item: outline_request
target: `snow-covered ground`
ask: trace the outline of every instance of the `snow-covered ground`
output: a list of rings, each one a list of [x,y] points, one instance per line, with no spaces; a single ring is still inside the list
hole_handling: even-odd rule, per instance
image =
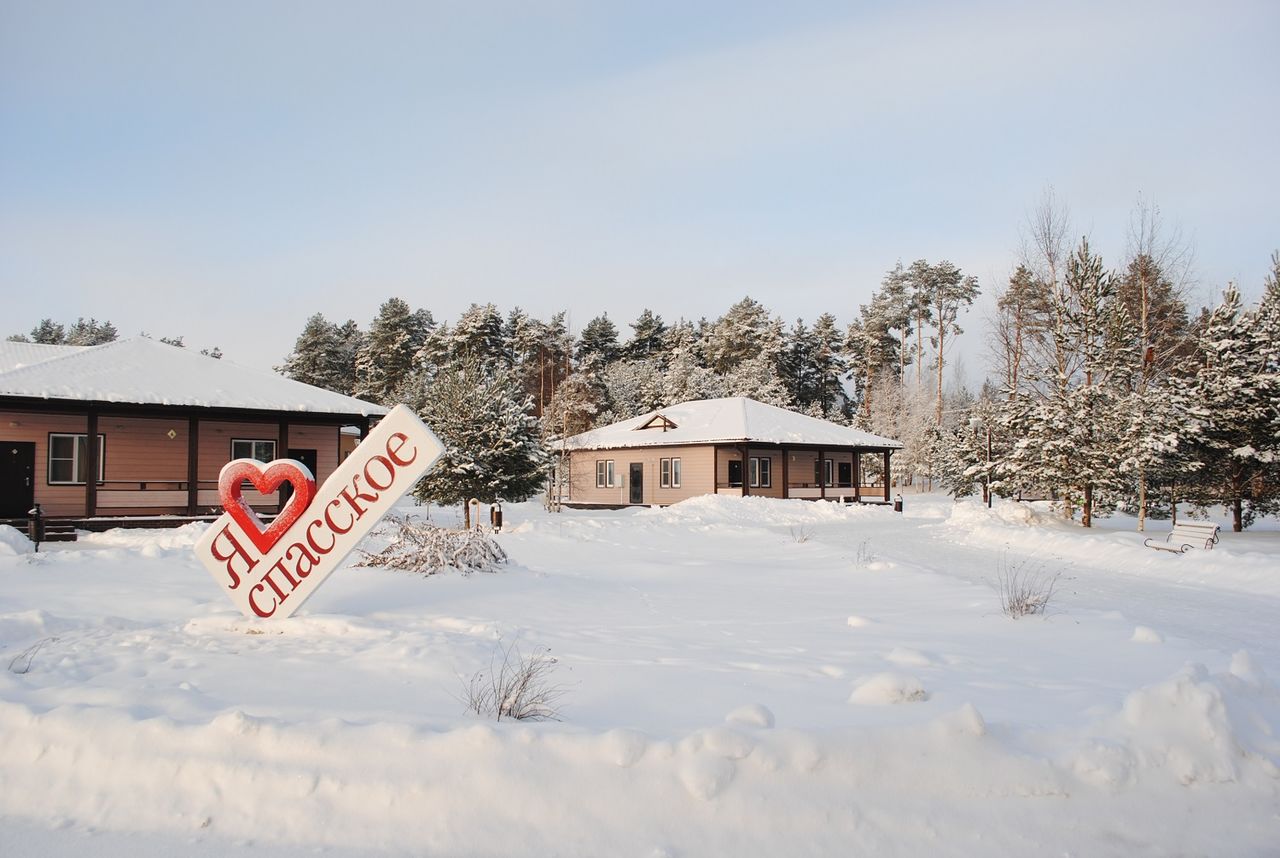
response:
[[[1091,534],[1018,504],[982,505],[908,494],[906,512],[758,498],[700,498],[665,509],[549,514],[532,504],[507,506],[509,568],[498,574],[424,576],[361,568],[341,569],[292,620],[251,623],[237,614],[190,553],[201,527],[92,535],[33,554],[15,531],[0,532],[0,855],[655,855],[1278,855],[1280,848],[1280,534],[1272,521],[1245,535],[1226,532],[1216,550],[1179,556],[1145,549],[1127,520],[1111,520]],[[560,721],[496,723],[466,712],[461,679],[486,668],[513,641],[526,655],[549,648],[563,692]],[[1060,573],[1048,616],[1012,620],[1001,613],[994,584],[1002,567]]]

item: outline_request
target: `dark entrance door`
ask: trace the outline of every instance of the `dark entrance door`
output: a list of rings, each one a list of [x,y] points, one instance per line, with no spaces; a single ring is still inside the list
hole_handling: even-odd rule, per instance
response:
[[[839,487],[850,487],[852,484],[852,462],[839,462],[837,466],[838,470],[837,478]]]
[[[629,480],[630,484],[629,491],[629,495],[630,503],[637,504],[643,503],[643,463],[630,463],[629,468]]]
[[[35,444],[31,442],[0,442],[0,518],[25,517],[34,504],[35,462]]]
[[[727,464],[728,466],[728,483],[729,487],[742,487],[743,483],[743,469],[741,460],[729,460]]]
[[[317,449],[301,449],[289,448],[288,453],[288,459],[299,461],[308,468],[312,475],[316,478],[317,462]],[[288,483],[281,485],[280,502],[283,506],[292,494],[292,488]]]

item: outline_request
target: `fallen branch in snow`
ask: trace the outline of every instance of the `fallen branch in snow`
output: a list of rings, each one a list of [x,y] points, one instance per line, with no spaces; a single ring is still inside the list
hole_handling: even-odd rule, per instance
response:
[[[463,700],[470,712],[500,721],[505,717],[517,720],[560,720],[556,702],[566,693],[563,686],[552,684],[550,677],[558,662],[550,653],[549,649],[539,649],[529,656],[523,656],[515,641],[503,648],[500,641],[493,654],[488,672],[479,670],[467,681],[463,682]],[[503,657],[498,665],[498,653]]]
[[[396,520],[392,525],[395,530],[392,541],[387,547],[376,553],[361,551],[363,558],[357,566],[391,568],[431,575],[452,568],[464,573],[497,571],[497,566],[506,563],[507,555],[498,543],[487,533],[477,530],[457,530],[438,527],[430,523],[406,518]]]
[[[19,675],[23,675],[29,672],[36,654],[47,644],[58,641],[57,637],[48,637],[38,641],[20,653],[11,660],[8,667],[9,671]]]
[[[997,579],[1002,613],[1014,619],[1029,615],[1044,614],[1052,598],[1061,571],[1048,572],[1042,564],[1031,565],[1035,562],[1029,558],[1010,563],[1006,555],[1002,555],[998,562]]]

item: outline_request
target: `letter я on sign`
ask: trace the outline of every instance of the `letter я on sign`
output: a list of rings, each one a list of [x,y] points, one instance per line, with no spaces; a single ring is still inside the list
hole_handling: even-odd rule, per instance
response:
[[[248,459],[233,460],[222,469],[219,480],[220,495],[225,511],[194,546],[198,558],[246,617],[285,618],[293,614],[372,529],[437,461],[445,450],[437,438],[408,407],[399,404],[386,416],[318,489],[307,466],[292,460],[277,460],[266,464]],[[265,527],[241,494],[246,481],[262,495],[272,492],[288,481],[294,493],[272,523]]]

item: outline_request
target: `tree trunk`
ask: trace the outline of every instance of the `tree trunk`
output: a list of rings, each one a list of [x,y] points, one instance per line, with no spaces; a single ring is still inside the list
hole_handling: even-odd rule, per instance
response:
[[[1138,532],[1145,532],[1146,508],[1147,510],[1146,491],[1147,487],[1144,467],[1140,465],[1138,471]]]
[[[1238,494],[1233,501],[1233,531],[1238,533],[1243,531],[1242,518],[1242,499]]]
[[[1084,488],[1084,497],[1082,507],[1082,526],[1088,528],[1092,528],[1092,517],[1093,487],[1091,483],[1087,483]]]
[[[936,425],[941,427],[943,408],[943,368],[944,328],[943,324],[939,321],[938,332],[938,360],[937,383]]]

